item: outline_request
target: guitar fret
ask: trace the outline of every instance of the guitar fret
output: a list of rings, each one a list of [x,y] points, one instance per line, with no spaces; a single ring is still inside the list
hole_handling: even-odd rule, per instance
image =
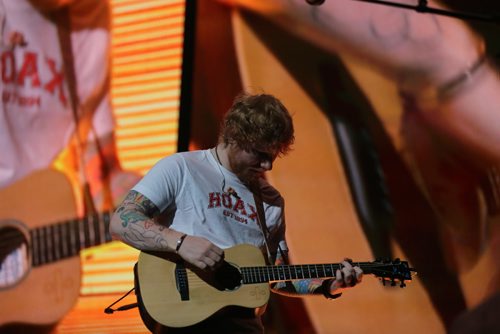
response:
[[[286,277],[283,270],[284,269],[283,266],[276,266],[280,280],[284,280]]]
[[[41,264],[42,264],[45,262],[43,261],[44,257],[44,250],[42,234],[42,230],[41,228],[37,228],[37,237],[38,241],[37,241],[39,249],[38,251],[39,259],[38,263]]]
[[[85,241],[88,240],[86,233],[85,228],[86,225],[84,221],[78,218],[77,223],[79,234],[79,251],[86,248],[85,245],[86,245]]]
[[[331,266],[324,264],[321,265],[322,267],[324,277],[332,277],[333,275]]]
[[[54,244],[54,261],[58,260],[61,258],[60,247],[60,239],[59,226],[57,225],[52,225],[51,228],[52,237]]]
[[[31,260],[32,264],[34,267],[39,265],[39,254],[38,233],[38,229],[34,229],[30,231],[31,243],[31,254],[32,258]]]
[[[100,237],[99,230],[99,216],[95,215],[93,215],[91,216],[92,220],[92,224],[89,224],[89,229],[91,225],[92,227],[91,240],[91,244],[92,246],[99,245],[101,236]]]
[[[93,230],[90,225],[89,220],[89,216],[86,216],[81,220],[84,225],[85,239],[85,243],[83,248],[81,249],[85,249],[91,247],[93,244],[93,236],[91,239],[91,235],[93,231]]]
[[[242,272],[244,281],[244,283],[248,284],[252,283],[249,277],[249,269],[247,266],[246,268],[242,268]]]
[[[285,266],[288,268],[288,279],[292,279],[292,277],[291,266],[289,265]]]
[[[47,246],[48,253],[46,254],[48,255],[47,258],[48,263],[50,263],[54,262],[54,255],[55,253],[53,235],[52,230],[52,226],[49,225],[44,227],[45,231],[46,234],[45,234]]]
[[[312,267],[313,269],[313,277],[316,278],[321,277],[318,272],[318,268],[314,263]]]
[[[103,219],[97,219],[98,224],[98,228],[100,239],[100,243],[105,243],[106,241],[106,232],[105,223],[106,217],[109,215],[106,213],[104,213],[101,218]]]
[[[308,266],[309,270],[309,278],[317,278],[318,276],[318,275],[315,265],[310,265]]]
[[[48,226],[44,226],[43,228],[44,234],[44,241],[46,248],[46,263],[48,263],[52,262],[53,252],[52,254],[52,249],[51,236],[50,231],[47,230]]]
[[[76,254],[76,244],[77,244],[75,231],[74,226],[74,220],[68,222],[68,227],[70,247],[69,252],[70,252],[70,256],[72,256]]]
[[[93,227],[92,232],[92,246],[95,246],[100,244],[101,242],[99,231],[99,217],[96,213],[95,215],[92,215],[92,222],[91,226]]]
[[[39,243],[40,249],[40,264],[44,264],[46,261],[46,248],[44,240],[44,232],[43,228],[39,228],[38,231],[39,231],[38,236]]]
[[[42,257],[41,262],[43,264],[47,263],[47,256],[48,258],[47,251],[48,253],[47,248],[45,236],[45,230],[42,226],[40,229],[40,240],[42,248],[42,252],[41,253]]]
[[[59,225],[61,226],[62,246],[62,253],[63,258],[65,258],[69,257],[68,236],[69,236],[68,231],[68,227],[67,223],[66,223]]]

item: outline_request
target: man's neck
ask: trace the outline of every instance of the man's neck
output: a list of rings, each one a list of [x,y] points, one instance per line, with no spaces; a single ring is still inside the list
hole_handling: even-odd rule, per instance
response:
[[[219,164],[220,164],[226,169],[231,171],[231,170],[228,157],[228,145],[227,145],[223,143],[218,143],[214,150],[215,156],[215,157]]]

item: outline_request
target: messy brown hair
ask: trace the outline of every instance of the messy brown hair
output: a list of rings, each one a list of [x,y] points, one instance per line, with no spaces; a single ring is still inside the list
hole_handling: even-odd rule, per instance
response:
[[[280,155],[288,153],[294,141],[294,131],[292,118],[286,107],[282,104],[280,100],[273,96],[268,94],[260,94],[252,95],[244,93],[237,96],[228,112],[225,115],[221,129],[221,139],[226,145],[233,143],[242,149],[249,151],[254,149],[266,151],[272,151],[276,152]]]

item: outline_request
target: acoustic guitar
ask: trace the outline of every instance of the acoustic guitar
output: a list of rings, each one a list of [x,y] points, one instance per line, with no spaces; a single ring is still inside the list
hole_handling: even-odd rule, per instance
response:
[[[76,218],[76,211],[74,195],[70,182],[63,174],[54,170],[41,170],[0,191],[0,310],[0,326],[16,323],[34,325],[51,325],[61,319],[74,305],[79,295],[80,288],[81,272],[79,252],[83,249],[111,241],[109,229],[110,212],[88,217]]]
[[[151,318],[158,323],[170,327],[183,327],[193,325],[207,318],[222,308],[232,305],[250,308],[263,307],[268,301],[270,294],[269,282],[314,278],[326,278],[333,277],[342,264],[318,264],[274,266],[266,265],[261,250],[252,245],[242,244],[225,250],[225,263],[212,274],[190,267],[174,255],[146,252],[140,253],[136,269],[136,292],[140,309],[146,312],[146,317],[142,314],[143,320]],[[398,282],[401,287],[405,287],[405,282],[411,281],[413,269],[409,267],[408,262],[397,260],[391,261],[359,262],[354,263],[362,268],[365,274],[372,274],[394,285]]]

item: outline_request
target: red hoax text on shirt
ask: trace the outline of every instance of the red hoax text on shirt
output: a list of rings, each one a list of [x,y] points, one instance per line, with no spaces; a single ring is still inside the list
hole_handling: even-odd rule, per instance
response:
[[[248,224],[247,218],[255,221],[257,214],[255,207],[249,203],[245,203],[242,199],[235,197],[228,193],[211,192],[208,196],[208,209],[224,207],[224,215],[233,219],[241,223]]]
[[[62,69],[58,67],[56,61],[46,56],[42,58],[38,53],[30,51],[25,51],[20,58],[22,62],[21,66],[17,67],[15,54],[12,50],[2,51],[0,60],[1,62],[1,79],[6,88],[14,86],[14,90],[8,90],[6,89],[2,91],[2,102],[5,104],[16,104],[20,106],[40,106],[41,102],[41,92],[45,92],[53,96],[57,94],[58,99],[64,108],[67,106],[67,100],[64,89],[64,73]],[[21,93],[19,88],[31,88],[40,89],[41,91],[35,94],[31,89]],[[40,74],[43,70],[46,78],[42,79]]]

